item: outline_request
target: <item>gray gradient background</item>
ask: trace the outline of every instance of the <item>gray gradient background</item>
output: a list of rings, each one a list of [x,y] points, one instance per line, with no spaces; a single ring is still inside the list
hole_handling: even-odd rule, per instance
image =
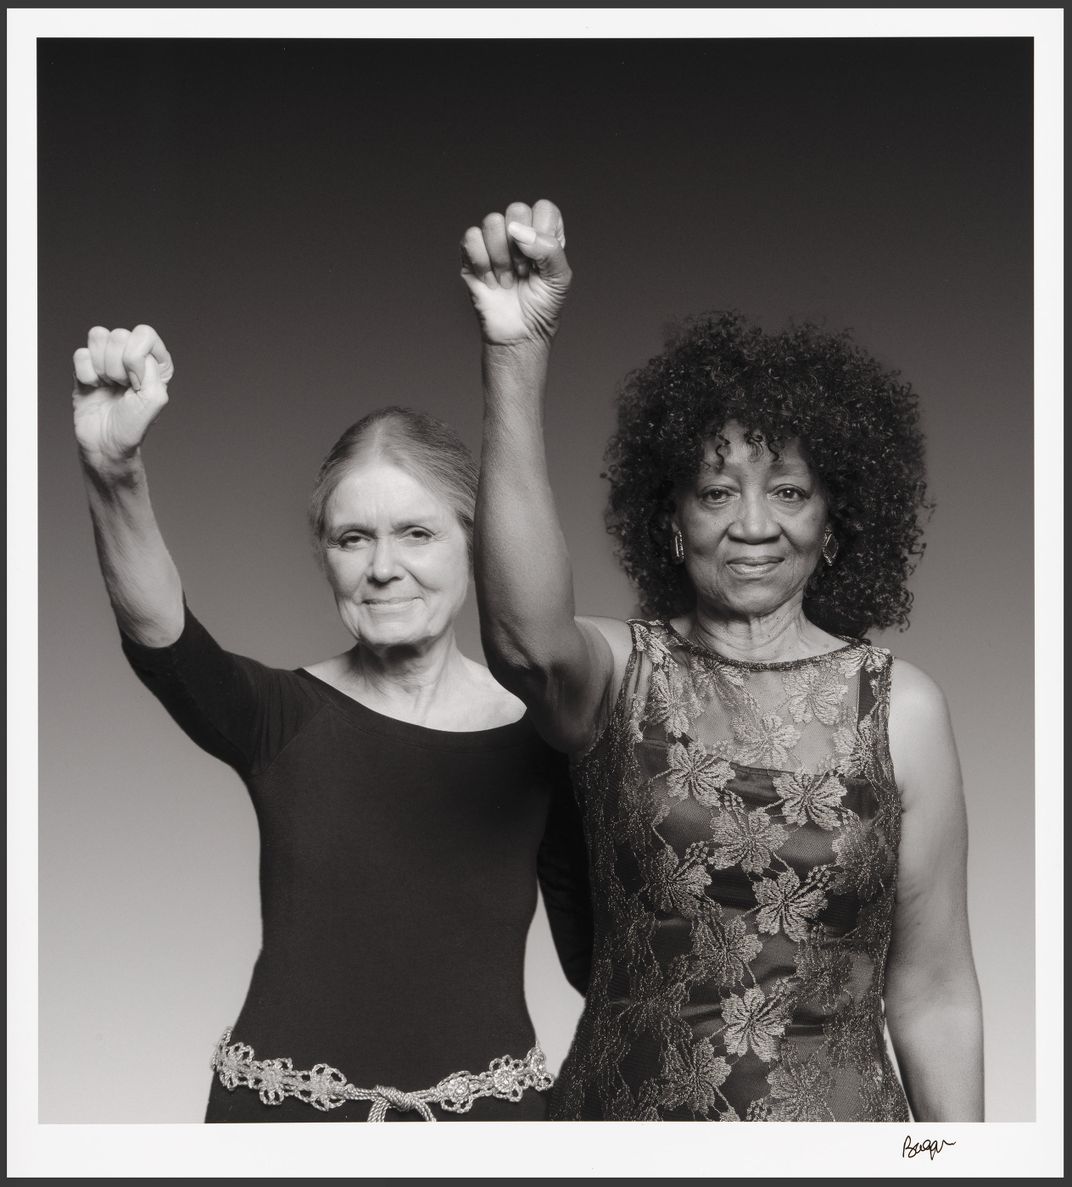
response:
[[[503,42],[93,41],[92,57],[117,64],[109,85],[86,79],[86,42],[39,42],[40,1120],[52,1122],[198,1121],[204,1113],[211,1046],[240,1008],[259,943],[255,816],[235,775],[188,742],[127,669],[98,574],[69,422],[70,356],[90,325],[155,324],[177,360],[171,400],[146,449],[155,506],[193,607],[225,646],[287,668],[340,652],[348,642],[305,542],[303,507],[319,459],[346,424],[384,402],[410,403],[451,421],[475,450],[480,428],[478,342],[456,257],[463,228],[515,198],[553,197],[564,209],[576,282],[554,358],[548,427],[551,474],[574,563],[578,610],[626,617],[634,604],[602,526],[601,459],[619,379],[659,350],[666,322],[703,309],[735,306],[775,327],[792,315],[854,328],[861,343],[902,372],[922,394],[935,512],[909,632],[877,638],[936,677],[949,698],[964,769],[971,833],[970,914],[986,1019],[987,1118],[997,1121],[1034,1118],[1031,100],[1030,40]],[[563,1058],[581,1002],[557,972],[541,910],[534,924],[526,985],[532,1016],[554,1066]],[[472,606],[460,629],[464,651],[480,650]]]

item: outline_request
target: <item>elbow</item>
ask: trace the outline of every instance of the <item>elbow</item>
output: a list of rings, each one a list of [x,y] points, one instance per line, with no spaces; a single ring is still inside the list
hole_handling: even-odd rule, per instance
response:
[[[555,662],[552,649],[541,645],[532,633],[514,628],[504,622],[491,623],[482,615],[481,626],[481,639],[489,669],[498,681],[513,692],[516,685],[530,687],[544,683],[554,668]]]
[[[510,638],[503,638],[498,632],[482,631],[481,636],[488,668],[495,680],[505,688],[528,703],[547,685],[550,669],[535,650],[527,647]]]
[[[884,1012],[892,1034],[910,1032],[921,1026],[930,1026],[929,1020],[934,1020],[940,1025],[954,1025],[959,1029],[982,1028],[982,1003],[977,980],[973,971],[968,970],[963,975],[931,978],[925,983],[915,983],[911,986],[890,987],[884,999]]]

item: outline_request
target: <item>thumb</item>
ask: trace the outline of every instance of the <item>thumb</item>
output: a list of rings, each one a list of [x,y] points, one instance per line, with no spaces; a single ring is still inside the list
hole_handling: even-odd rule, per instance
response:
[[[558,239],[553,236],[538,232],[530,225],[512,221],[507,224],[507,231],[511,239],[526,258],[536,264],[541,275],[546,279],[561,279],[568,282],[570,271],[563,246]]]
[[[154,402],[166,403],[168,398],[166,384],[161,380],[159,365],[153,354],[148,354],[144,360],[144,376],[140,395]]]

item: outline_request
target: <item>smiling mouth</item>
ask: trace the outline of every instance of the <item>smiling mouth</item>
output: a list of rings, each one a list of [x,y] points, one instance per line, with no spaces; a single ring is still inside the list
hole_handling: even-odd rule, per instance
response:
[[[386,608],[397,607],[409,604],[416,601],[416,597],[406,597],[404,598],[378,599],[365,599],[362,604],[373,607],[382,608]]]
[[[727,561],[727,567],[739,575],[746,576],[762,576],[774,570],[782,562],[780,557],[759,557],[755,558],[737,558]]]

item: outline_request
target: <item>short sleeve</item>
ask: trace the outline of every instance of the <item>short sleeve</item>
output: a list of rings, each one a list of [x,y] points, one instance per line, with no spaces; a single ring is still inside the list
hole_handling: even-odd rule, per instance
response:
[[[198,746],[233,767],[244,778],[264,768],[318,707],[310,702],[311,694],[297,675],[224,650],[186,606],[182,633],[172,645],[159,648],[147,647],[121,633],[122,650],[140,680],[155,695],[173,719]]]

